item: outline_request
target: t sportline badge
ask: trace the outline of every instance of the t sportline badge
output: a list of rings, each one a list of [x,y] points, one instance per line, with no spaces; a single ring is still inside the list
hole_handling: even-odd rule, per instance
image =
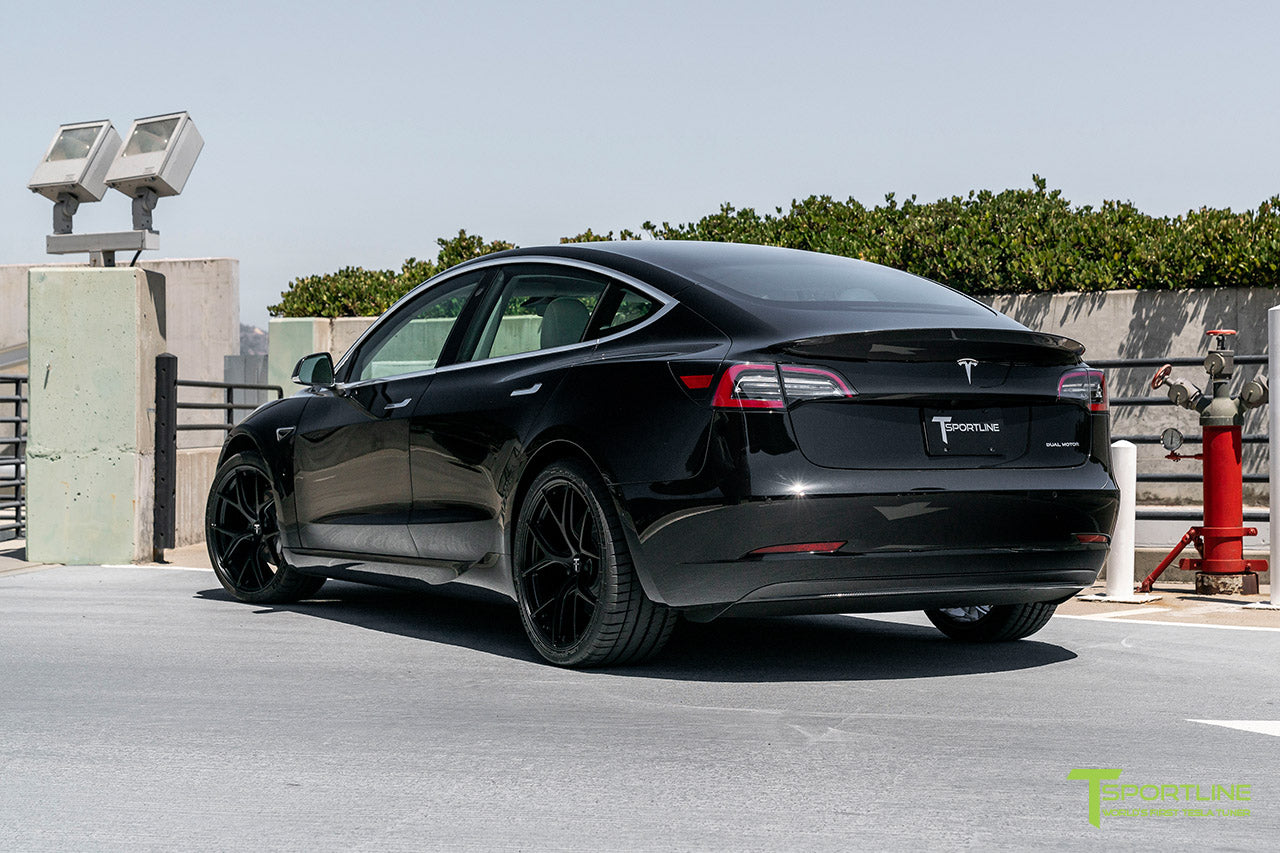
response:
[[[953,422],[952,416],[933,416],[932,421],[938,424],[941,430],[941,437],[944,445],[949,445],[949,434],[957,432],[970,433],[1000,433],[1000,424],[992,422]]]
[[[1088,820],[1094,826],[1100,828],[1102,816],[1151,818],[1174,817],[1250,817],[1250,808],[1240,808],[1237,803],[1251,801],[1251,784],[1228,784],[1170,783],[1121,784],[1115,781],[1123,774],[1119,768],[1076,768],[1069,771],[1067,779],[1088,781]]]

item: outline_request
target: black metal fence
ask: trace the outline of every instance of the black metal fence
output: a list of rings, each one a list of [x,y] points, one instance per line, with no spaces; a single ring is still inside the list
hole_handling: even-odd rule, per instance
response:
[[[277,399],[283,397],[283,390],[280,386],[250,383],[232,383],[178,379],[178,358],[165,352],[156,358],[156,379],[155,494],[153,523],[153,548],[158,551],[176,546],[176,502],[177,432],[185,431],[231,430],[237,421],[237,412],[254,410],[260,403],[236,401],[236,391],[274,392]],[[178,388],[221,389],[225,400],[219,402],[185,402],[178,399]],[[178,423],[178,410],[192,410],[223,413],[220,420],[195,423]]]
[[[1106,372],[1114,369],[1137,368],[1158,368],[1166,363],[1176,367],[1199,367],[1204,365],[1204,357],[1089,360],[1089,366]],[[1148,509],[1138,508],[1137,518],[1141,520],[1197,521],[1202,518],[1202,509]],[[1156,406],[1173,406],[1172,401],[1163,396],[1114,397],[1109,400],[1113,411],[1118,408]],[[1164,483],[1201,483],[1201,473],[1188,474],[1148,473],[1138,472],[1137,482]],[[1138,445],[1160,445],[1161,436],[1153,434],[1112,434],[1112,441],[1125,440]],[[1236,355],[1234,361],[1237,366],[1266,365],[1269,358],[1265,355]],[[1242,441],[1245,446],[1268,444],[1269,438],[1264,432],[1242,435]],[[1269,511],[1250,510],[1244,513],[1244,521],[1268,521]],[[1269,477],[1264,474],[1243,474],[1243,483],[1266,483]],[[1185,436],[1185,444],[1201,444],[1203,439],[1199,436]],[[1110,388],[1111,377],[1108,372],[1107,379]]]
[[[24,375],[0,375],[0,540],[25,537],[26,476],[25,461],[27,410],[28,397],[26,392],[28,377]]]

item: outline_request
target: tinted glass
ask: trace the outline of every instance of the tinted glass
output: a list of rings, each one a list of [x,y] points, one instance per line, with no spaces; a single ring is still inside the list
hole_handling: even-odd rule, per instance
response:
[[[602,325],[600,335],[611,334],[637,324],[652,314],[660,304],[644,295],[630,289],[624,289],[621,301],[611,319]]]
[[[469,278],[467,283],[448,287],[446,291],[415,305],[405,306],[405,314],[389,333],[370,340],[358,357],[352,373],[352,381],[376,379],[425,371],[435,368],[451,331],[468,300],[477,287],[480,275]]]
[[[500,279],[498,296],[486,319],[470,360],[499,357],[568,345],[581,341],[589,321],[608,283],[607,279],[588,272],[563,267],[528,265],[505,268]]]
[[[807,252],[795,252],[780,256],[771,252],[760,252],[754,257],[692,267],[693,277],[709,285],[765,306],[821,310],[894,311],[910,310],[931,313],[990,315],[989,309],[950,288],[908,273],[847,258]]]

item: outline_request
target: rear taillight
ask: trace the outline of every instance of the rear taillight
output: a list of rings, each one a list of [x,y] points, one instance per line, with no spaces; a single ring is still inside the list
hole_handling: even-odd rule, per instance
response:
[[[722,375],[713,399],[713,405],[722,408],[765,408],[780,409],[791,403],[818,399],[851,397],[855,394],[842,379],[832,372],[816,368],[793,365],[748,364],[732,364]]]
[[[1086,405],[1091,412],[1104,413],[1108,411],[1108,399],[1104,374],[1100,371],[1086,369],[1067,372],[1060,378],[1058,386],[1058,399],[1063,400],[1072,400]]]

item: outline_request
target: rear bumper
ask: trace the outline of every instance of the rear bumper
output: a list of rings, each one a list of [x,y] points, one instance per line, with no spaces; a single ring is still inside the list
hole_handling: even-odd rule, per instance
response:
[[[763,580],[762,584],[729,601],[684,607],[690,619],[705,620],[724,615],[774,615],[812,613],[870,612],[1063,600],[1095,581],[1106,555],[1104,547],[1091,550],[1033,551],[952,551],[887,553],[846,556],[794,558],[760,561],[763,572],[750,579],[731,569],[732,579],[721,574],[722,565],[683,566],[690,577],[698,576],[705,591],[715,596],[732,595]]]
[[[647,594],[654,600],[685,610],[691,618],[704,619],[724,614],[860,612],[1059,600],[1094,582],[1108,552],[1104,545],[1079,543],[1075,533],[1112,533],[1118,502],[1114,488],[1068,490],[969,491],[811,496],[685,505],[632,529],[632,552]],[[758,548],[803,542],[845,542],[836,553],[748,555]]]

